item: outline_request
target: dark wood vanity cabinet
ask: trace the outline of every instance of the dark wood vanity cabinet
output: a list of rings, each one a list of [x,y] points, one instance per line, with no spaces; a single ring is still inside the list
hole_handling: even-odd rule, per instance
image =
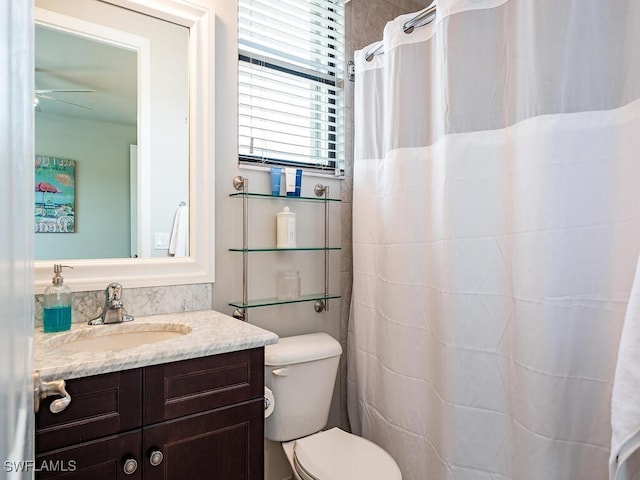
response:
[[[47,409],[53,398],[43,401],[36,419],[36,478],[77,479],[165,479],[178,480],[195,478],[229,480],[254,480],[263,478],[264,392],[264,348],[240,351],[67,381],[67,388],[72,398],[71,404],[61,413],[53,414]]]

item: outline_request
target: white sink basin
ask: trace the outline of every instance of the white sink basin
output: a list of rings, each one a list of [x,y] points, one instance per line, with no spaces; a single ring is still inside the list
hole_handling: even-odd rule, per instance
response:
[[[93,326],[86,327],[81,330],[58,334],[44,342],[44,348],[51,350],[57,350],[67,352],[116,351],[164,341],[179,338],[190,333],[192,329],[189,325],[172,323],[136,324],[134,319],[133,323],[129,323]]]

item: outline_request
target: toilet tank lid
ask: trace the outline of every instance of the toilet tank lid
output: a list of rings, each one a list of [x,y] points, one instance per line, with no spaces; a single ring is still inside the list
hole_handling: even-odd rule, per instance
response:
[[[328,358],[338,356],[343,352],[339,342],[326,333],[316,333],[289,337],[281,337],[277,344],[269,345],[265,346],[265,365],[270,366],[280,366],[300,363]]]

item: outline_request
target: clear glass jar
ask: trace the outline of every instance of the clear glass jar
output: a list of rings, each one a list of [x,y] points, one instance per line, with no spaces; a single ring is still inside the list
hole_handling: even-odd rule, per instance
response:
[[[279,271],[277,277],[277,299],[282,301],[289,300],[294,300],[300,298],[301,292],[301,279],[299,271]]]

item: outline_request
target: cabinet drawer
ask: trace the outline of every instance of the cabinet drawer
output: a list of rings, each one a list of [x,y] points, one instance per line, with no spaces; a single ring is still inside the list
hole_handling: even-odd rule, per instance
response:
[[[39,470],[35,475],[36,480],[54,479],[59,480],[131,480],[142,479],[141,442],[142,435],[141,430],[116,435],[54,451],[36,455],[36,465]],[[136,470],[131,474],[125,474],[123,467],[125,461],[130,458],[138,463]]]
[[[49,406],[58,397],[50,397],[42,401],[39,412],[36,416],[36,452],[42,452],[75,444],[136,428],[141,426],[141,397],[142,377],[140,369],[129,370],[66,381],[66,388],[71,397],[71,402],[65,410],[56,414],[50,413]]]
[[[212,356],[147,367],[144,370],[144,421],[146,425],[180,417],[263,396],[264,392],[264,347],[228,353]]]

